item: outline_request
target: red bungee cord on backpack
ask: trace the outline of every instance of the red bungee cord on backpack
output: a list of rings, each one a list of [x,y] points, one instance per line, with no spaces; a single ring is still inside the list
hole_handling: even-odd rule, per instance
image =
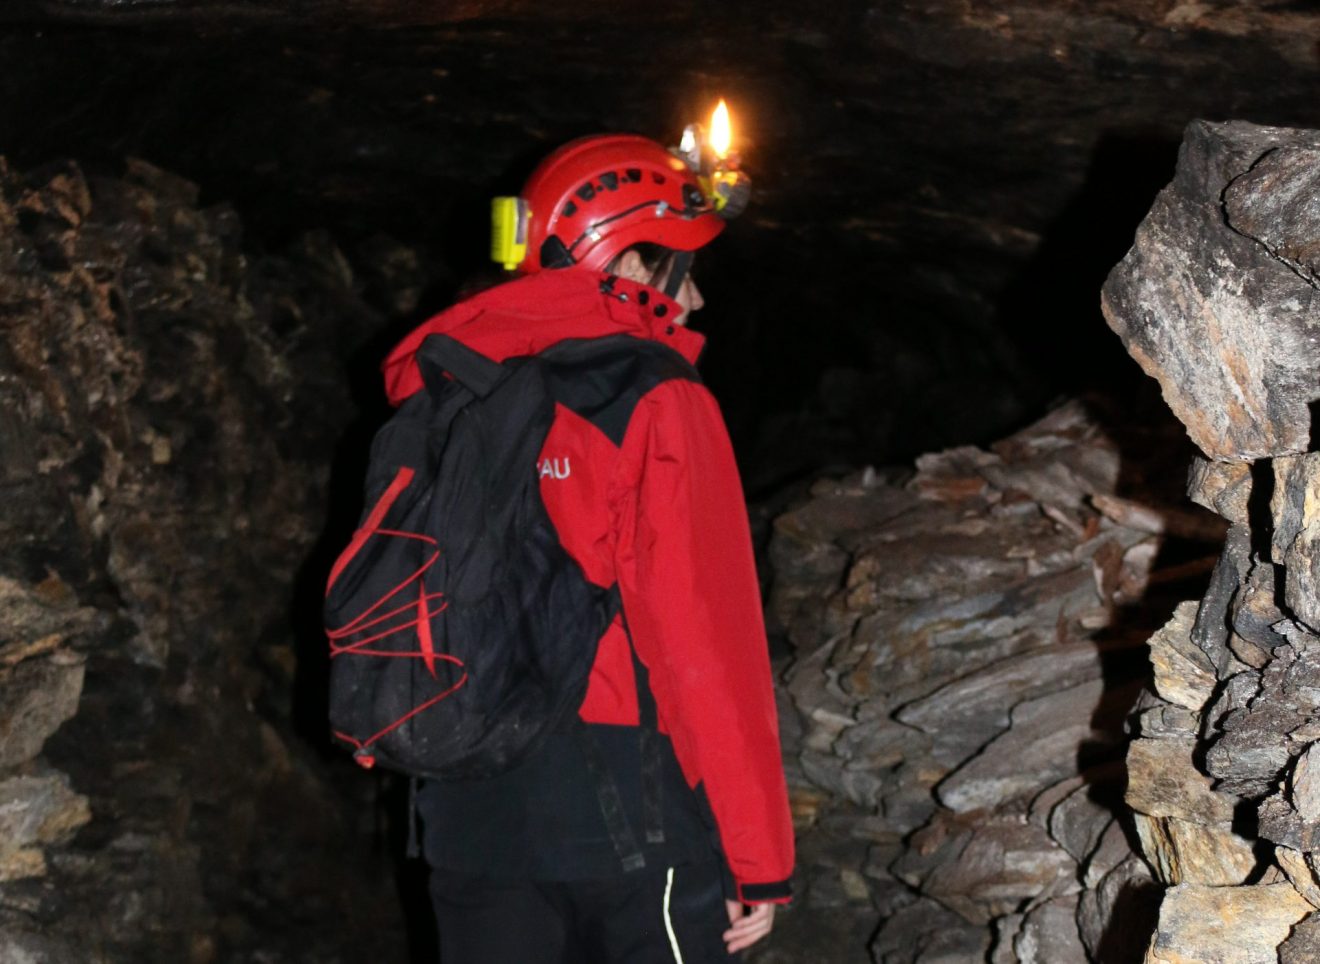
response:
[[[331,659],[344,656],[423,659],[432,678],[436,677],[436,660],[442,660],[463,667],[462,661],[455,656],[434,651],[429,621],[447,608],[442,592],[426,592],[425,576],[440,557],[437,540],[425,534],[380,528],[383,519],[398,496],[413,479],[413,470],[403,467],[337,561],[328,579],[327,594],[345,567],[372,537],[418,540],[432,549],[418,568],[345,625],[326,629]],[[355,747],[354,760],[367,769],[376,763],[368,748],[410,719],[446,698],[468,681],[466,671],[460,679],[447,689],[421,703],[371,736],[361,739],[336,730],[333,735]],[[414,635],[418,649],[368,648],[401,633]],[[382,613],[376,612],[414,585],[416,589],[415,597]],[[347,643],[342,642],[365,632],[370,634]]]

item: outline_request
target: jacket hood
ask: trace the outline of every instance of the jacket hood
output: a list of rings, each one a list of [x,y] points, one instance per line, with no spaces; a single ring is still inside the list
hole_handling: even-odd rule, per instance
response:
[[[493,287],[455,305],[423,323],[396,346],[382,365],[388,399],[396,407],[424,386],[414,357],[425,337],[445,333],[494,361],[537,353],[563,340],[624,334],[665,343],[694,364],[704,344],[704,336],[671,322],[683,311],[677,302],[651,287],[603,273],[578,270],[547,270]]]

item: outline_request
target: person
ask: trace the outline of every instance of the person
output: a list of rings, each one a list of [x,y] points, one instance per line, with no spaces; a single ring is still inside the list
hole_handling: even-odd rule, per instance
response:
[[[689,271],[693,254],[723,231],[724,221],[692,165],[651,140],[629,134],[575,140],[547,157],[532,174],[517,205],[517,255],[501,257],[522,276],[479,293],[424,323],[400,343],[384,364],[388,395],[396,405],[422,387],[414,356],[424,337],[443,332],[493,360],[538,353],[565,340],[625,336],[665,348],[659,364],[631,363],[579,376],[597,395],[585,414],[561,404],[538,461],[542,498],[563,544],[594,584],[618,587],[621,610],[600,640],[579,716],[583,733],[552,733],[531,756],[506,773],[480,780],[422,781],[415,791],[443,964],[556,964],[726,961],[770,932],[776,905],[789,901],[794,845],[780,752],[774,696],[745,504],[729,439],[716,403],[692,368],[705,340],[686,324],[704,300]]]

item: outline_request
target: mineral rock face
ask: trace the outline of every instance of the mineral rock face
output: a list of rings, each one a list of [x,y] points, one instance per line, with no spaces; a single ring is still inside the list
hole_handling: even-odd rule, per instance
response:
[[[1105,314],[1135,358],[1160,382],[1166,399],[1202,452],[1187,477],[1190,497],[1222,518],[1156,512],[1117,493],[1118,453],[1078,407],[1066,407],[988,451],[966,448],[924,457],[903,485],[869,476],[816,485],[812,500],[775,521],[773,614],[797,651],[786,685],[804,725],[789,746],[808,865],[808,899],[827,882],[860,912],[859,878],[885,920],[871,948],[885,962],[952,960],[1049,961],[1247,962],[1302,959],[1316,942],[1309,916],[1320,904],[1320,549],[1320,454],[1312,453],[1311,412],[1320,396],[1320,306],[1315,299],[1320,206],[1315,200],[1320,133],[1198,122],[1188,129],[1177,174],[1104,288]],[[1148,644],[1153,683],[1139,695],[1114,668],[1125,647],[1141,643],[1111,630],[1115,608],[1142,595],[1161,534],[1175,532],[1223,546],[1203,598],[1177,604]],[[847,838],[872,841],[870,858],[860,866],[843,858]],[[1132,743],[1112,724],[1126,714]],[[1127,813],[1116,823],[1124,777]],[[848,806],[821,803],[822,788]]]
[[[1310,404],[1320,397],[1320,341],[1315,269],[1320,231],[1320,205],[1314,192],[1320,148],[1320,133],[1233,123],[1194,122],[1187,128],[1176,175],[1139,229],[1135,245],[1104,285],[1102,303],[1107,320],[1145,371],[1160,381],[1165,398],[1196,444],[1212,459],[1249,460],[1308,452],[1312,435]]]
[[[16,776],[0,783],[0,882],[44,873],[46,866],[42,846],[64,842],[91,818],[87,798],[71,791],[67,776],[57,773]]]
[[[1138,737],[1128,752],[1127,804],[1133,809],[1142,852],[1167,890],[1146,962],[1267,962],[1315,959],[1315,927],[1308,916],[1320,902],[1315,868],[1320,851],[1320,784],[1315,773],[1320,754],[1320,605],[1317,499],[1320,494],[1320,455],[1311,452],[1317,432],[1310,418],[1320,391],[1320,315],[1315,297],[1320,212],[1315,193],[1320,133],[1200,122],[1190,125],[1176,176],[1139,231],[1135,248],[1110,276],[1104,291],[1106,316],[1134,356],[1162,384],[1166,398],[1206,457],[1192,465],[1188,494],[1233,524],[1204,599],[1179,606],[1168,625],[1149,640],[1156,692],[1145,695],[1131,724]]]
[[[38,964],[362,958],[335,929],[378,882],[354,853],[352,828],[314,755],[293,738],[285,697],[296,662],[288,609],[298,575],[323,522],[327,461],[350,413],[330,344],[372,317],[343,278],[331,246],[304,243],[299,254],[249,263],[232,210],[199,207],[196,186],[136,161],[122,178],[88,179],[72,164],[20,176],[0,162],[0,960]],[[396,958],[397,920],[370,938],[381,959]],[[315,588],[305,618],[316,620]]]
[[[1278,960],[1275,948],[1287,939],[1292,927],[1307,916],[1312,907],[1290,886],[1284,883],[1234,888],[1182,885],[1169,891],[1161,907],[1159,924],[1146,960],[1148,964],[1272,964]]]
[[[92,609],[77,606],[72,591],[55,576],[33,586],[0,576],[0,671],[0,773],[17,767],[38,755],[48,737],[76,712],[84,677],[84,656],[69,644],[74,639],[98,626],[100,622]]]
[[[1115,610],[1141,595],[1167,519],[1160,513],[1117,497],[1118,451],[1081,404],[1071,403],[988,450],[962,448],[922,457],[910,479],[865,474],[816,483],[809,500],[776,518],[770,550],[776,576],[770,612],[797,652],[785,686],[803,726],[784,727],[809,907],[853,908],[862,929],[884,921],[871,949],[874,960],[901,964],[938,961],[1083,962],[1090,955],[1137,955],[1149,932],[1135,925],[1135,950],[1113,923],[1118,912],[1128,921],[1154,920],[1145,897],[1151,874],[1133,854],[1113,811],[1121,792],[1122,719],[1137,693],[1124,674],[1139,673],[1143,633],[1125,635],[1114,627]],[[1207,656],[1184,646],[1179,658],[1202,670],[1189,692],[1214,675]],[[857,842],[872,844],[865,860]]]

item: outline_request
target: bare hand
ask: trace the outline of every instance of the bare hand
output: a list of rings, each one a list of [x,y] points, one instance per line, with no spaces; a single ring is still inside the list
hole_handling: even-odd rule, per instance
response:
[[[731,926],[723,935],[729,954],[734,954],[745,949],[764,937],[771,931],[776,905],[772,903],[764,903],[746,907],[738,901],[725,900]]]

